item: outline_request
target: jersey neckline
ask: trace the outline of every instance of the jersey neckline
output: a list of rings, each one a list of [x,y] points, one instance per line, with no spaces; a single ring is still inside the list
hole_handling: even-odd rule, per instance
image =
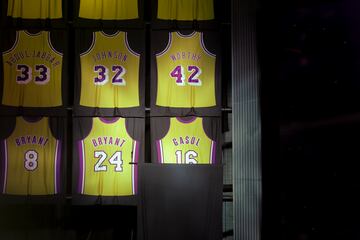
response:
[[[41,117],[37,116],[30,116],[32,117],[28,116],[22,116],[23,120],[30,123],[40,122],[38,121],[42,120],[43,117],[39,116]]]
[[[120,117],[107,118],[105,117],[99,117],[99,120],[104,123],[107,124],[109,124],[117,122],[120,118]]]
[[[180,117],[176,117],[177,121],[182,122],[180,123],[188,124],[194,122],[197,118],[198,117],[194,116],[189,119],[185,119]]]

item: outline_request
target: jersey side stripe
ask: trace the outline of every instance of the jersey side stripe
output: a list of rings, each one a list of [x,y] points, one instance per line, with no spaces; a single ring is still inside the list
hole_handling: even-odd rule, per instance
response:
[[[159,57],[165,54],[169,49],[171,45],[172,39],[172,34],[173,33],[169,32],[168,41],[168,43],[165,49],[161,52],[156,54],[156,57]]]
[[[4,176],[3,181],[3,193],[6,193],[7,176],[7,166],[8,160],[7,147],[7,143],[6,138],[3,142],[4,146],[4,169],[3,178]]]
[[[212,164],[215,164],[216,162],[216,142],[212,141],[211,142],[211,147],[210,152],[211,150],[210,157],[210,161],[208,161]]]
[[[137,176],[137,171],[138,167],[137,165],[138,161],[138,157],[139,149],[138,142],[134,140],[133,154],[132,165],[131,163],[132,169],[132,194],[136,194],[137,192],[138,181]]]
[[[55,194],[59,193],[60,187],[60,168],[61,150],[61,144],[59,140],[56,140],[56,145],[54,158],[54,187],[55,191],[54,192]]]
[[[79,160],[79,168],[78,185],[78,192],[82,194],[84,191],[84,180],[85,174],[84,157],[84,144],[83,140],[82,140],[78,142]]]
[[[93,36],[91,45],[88,50],[83,53],[80,54],[80,56],[84,56],[88,54],[94,47],[96,42],[96,39],[95,32],[93,32]]]
[[[163,155],[162,142],[161,140],[157,140],[156,142],[157,146],[157,155],[158,163],[163,163]]]
[[[201,42],[201,46],[202,48],[205,52],[206,53],[211,57],[216,58],[216,55],[210,52],[205,46],[203,37],[203,33],[202,32],[200,36]]]

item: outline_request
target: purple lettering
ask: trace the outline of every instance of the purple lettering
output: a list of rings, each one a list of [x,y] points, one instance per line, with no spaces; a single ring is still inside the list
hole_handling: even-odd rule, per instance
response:
[[[96,147],[98,146],[96,139],[92,139],[92,142],[95,148]]]
[[[120,145],[121,148],[125,142],[125,139],[123,139],[121,144]]]
[[[173,138],[173,142],[175,146],[178,146],[178,142],[177,142],[176,138]]]

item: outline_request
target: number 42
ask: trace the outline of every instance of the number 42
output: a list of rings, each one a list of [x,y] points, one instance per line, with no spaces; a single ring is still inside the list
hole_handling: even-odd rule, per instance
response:
[[[198,78],[202,72],[201,68],[198,67],[193,65],[191,65],[187,67],[187,69],[190,74],[187,81],[189,85],[196,86],[201,86],[202,84],[201,80]],[[175,83],[179,86],[185,86],[186,82],[185,81],[185,74],[184,67],[180,65],[179,65],[174,68],[174,69],[170,74],[171,77],[176,79]]]

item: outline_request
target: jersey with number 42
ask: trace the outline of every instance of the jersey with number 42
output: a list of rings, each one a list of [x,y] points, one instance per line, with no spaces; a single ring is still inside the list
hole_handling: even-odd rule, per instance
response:
[[[80,168],[78,190],[81,194],[97,196],[123,196],[136,194],[137,178],[137,168],[136,164],[138,160],[139,145],[137,141],[133,140],[127,132],[125,122],[125,118],[116,118],[109,120],[102,118],[93,118],[92,128],[88,136],[78,142],[78,147]]]
[[[204,46],[203,33],[195,32],[189,35],[183,35],[178,32],[171,32],[169,35],[168,45],[164,51],[156,55],[157,71],[157,88],[156,105],[166,107],[184,108],[199,107],[211,107],[216,105],[215,90],[215,64],[216,56],[208,51]]]
[[[16,117],[16,125],[14,130],[8,138],[2,141],[4,152],[3,177],[3,193],[7,194],[22,195],[50,195],[58,193],[60,181],[59,182],[60,172],[61,146],[60,141],[53,137],[49,125],[49,120],[46,116],[38,120],[28,120],[21,117]]]
[[[120,32],[110,35],[100,31],[93,33],[93,41],[91,47],[84,53],[80,55],[81,73],[81,82],[80,105],[89,107],[112,108],[122,108],[135,107],[140,105],[139,94],[139,68],[140,56],[132,50],[129,46],[126,32]]]
[[[32,34],[26,31],[16,31],[16,40],[12,48],[7,51],[2,53],[3,63],[3,89],[2,104],[10,106],[37,107],[53,107],[62,105],[61,85],[62,77],[62,54],[55,50],[51,43],[50,36],[50,32],[42,31],[36,34]]]
[[[167,134],[161,139],[156,141],[157,153],[159,163],[186,164],[211,164],[215,163],[216,156],[215,152],[216,142],[210,139],[206,134],[203,128],[203,119],[199,117],[195,117],[190,120],[185,120],[180,118],[172,117],[170,120],[170,125]]]

